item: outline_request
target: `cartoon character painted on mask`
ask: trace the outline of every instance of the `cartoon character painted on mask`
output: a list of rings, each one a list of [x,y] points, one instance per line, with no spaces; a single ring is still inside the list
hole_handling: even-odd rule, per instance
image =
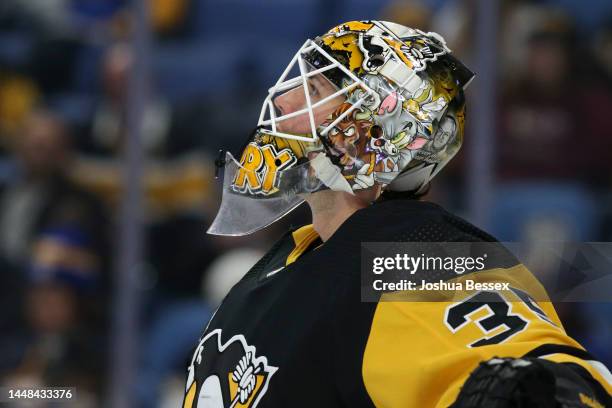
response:
[[[383,100],[377,113],[374,117],[374,123],[382,129],[383,136],[390,141],[397,149],[397,163],[400,168],[404,167],[409,163],[412,158],[412,151],[419,149],[429,140],[425,131],[422,127],[418,120],[407,111],[402,103],[400,95],[394,92],[392,93]]]
[[[419,120],[425,130],[431,133],[433,129],[433,122],[444,110],[448,103],[446,96],[437,92],[432,81],[423,81],[420,87],[410,99],[406,103],[406,110],[414,117]]]
[[[371,126],[371,122],[364,118],[359,117],[360,110],[355,110],[343,119],[333,128],[328,132],[327,137],[330,147],[331,153],[337,157],[345,175],[353,174],[365,164],[373,163],[374,157],[374,153],[366,151],[366,147],[368,143],[368,131]],[[322,126],[326,126],[334,121],[352,107],[351,103],[343,103],[334,111],[330,117]]]
[[[373,113],[366,108],[356,110],[342,120],[328,133],[327,138],[332,154],[339,158],[339,163],[342,167],[344,176],[351,181],[353,190],[365,189],[373,186],[375,182],[374,173],[397,172],[398,148],[390,141],[382,137],[382,133],[372,133]],[[324,126],[334,121],[351,107],[351,103],[344,103],[330,117]]]

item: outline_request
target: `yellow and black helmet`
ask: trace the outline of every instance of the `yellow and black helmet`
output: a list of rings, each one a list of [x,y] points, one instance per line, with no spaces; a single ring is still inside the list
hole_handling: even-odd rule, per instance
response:
[[[224,193],[221,209],[209,232],[214,234],[235,235],[253,232],[277,220],[302,202],[303,196],[326,188],[351,193],[376,186],[395,191],[417,191],[425,187],[458,151],[463,139],[465,105],[463,91],[475,75],[453,56],[440,35],[387,22],[370,20],[349,22],[336,26],[323,35],[306,41],[292,59],[264,100],[256,130],[237,160],[229,153],[223,162],[225,166]]]

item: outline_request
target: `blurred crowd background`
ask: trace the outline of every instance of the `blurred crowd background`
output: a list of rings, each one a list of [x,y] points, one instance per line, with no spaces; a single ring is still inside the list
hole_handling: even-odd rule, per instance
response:
[[[118,212],[124,190],[121,167],[128,133],[126,112],[130,77],[136,55],[131,43],[135,17],[129,0],[1,0],[0,13],[0,385],[76,386],[79,407],[109,406],[114,347],[111,341],[117,288]],[[205,235],[220,199],[213,164],[218,148],[238,149],[254,127],[263,97],[302,42],[345,20],[372,18],[384,19],[444,35],[450,47],[468,66],[474,66],[477,0],[147,0],[151,46],[146,68],[146,102],[142,109],[143,188],[144,258],[136,284],[139,294],[135,379],[131,395],[133,407],[176,407],[181,399],[188,356],[211,313],[231,286],[289,226],[306,223],[309,215],[305,208],[263,232],[245,238],[219,238]],[[495,79],[496,103],[491,136],[493,189],[482,226],[505,241],[611,241],[612,233],[612,2],[601,0],[500,1]],[[562,303],[557,306],[568,331],[608,366],[612,366],[612,303]],[[471,219],[469,164],[479,160],[470,144],[470,125],[479,120],[469,112],[472,90],[468,90],[468,127],[464,149],[437,180],[427,198]]]

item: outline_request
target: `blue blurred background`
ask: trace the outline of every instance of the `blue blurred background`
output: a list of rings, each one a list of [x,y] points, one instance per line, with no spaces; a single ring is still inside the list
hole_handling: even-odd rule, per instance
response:
[[[211,314],[229,288],[289,226],[308,222],[308,210],[303,208],[279,224],[248,238],[213,238],[204,234],[219,204],[219,185],[215,182],[213,163],[218,148],[238,149],[255,125],[262,98],[302,43],[344,20],[378,18],[442,34],[455,54],[479,74],[468,93],[468,127],[464,148],[437,180],[426,199],[436,201],[485,228],[504,241],[611,241],[612,229],[612,3],[606,0],[494,1],[498,8],[483,10],[483,0],[254,0],[1,0],[0,5],[0,295],[0,380],[2,385],[77,386],[79,407],[174,407],[180,404],[189,353]],[[557,306],[568,331],[602,361],[612,367],[612,303],[562,303]],[[482,50],[484,24],[492,31],[492,49]],[[490,80],[488,94],[477,82]]]

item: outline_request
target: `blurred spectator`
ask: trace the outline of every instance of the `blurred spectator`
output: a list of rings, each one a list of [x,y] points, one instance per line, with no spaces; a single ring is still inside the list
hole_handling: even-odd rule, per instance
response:
[[[33,384],[39,387],[71,385],[78,388],[79,400],[86,402],[93,395],[99,395],[103,387],[105,355],[105,340],[100,334],[106,325],[96,314],[93,304],[99,300],[101,260],[95,250],[90,236],[83,230],[69,224],[59,225],[41,231],[33,243],[31,260],[26,267],[29,285],[24,300],[24,325],[2,337],[0,351],[0,373],[3,378],[3,384]]]
[[[0,254],[13,262],[21,263],[27,260],[32,239],[43,229],[51,224],[66,223],[79,226],[96,239],[95,247],[101,250],[104,246],[105,232],[104,211],[99,202],[72,183],[67,177],[71,156],[71,144],[68,126],[59,117],[48,111],[38,110],[28,117],[20,135],[15,142],[15,156],[17,160],[17,176],[0,191]]]
[[[90,143],[80,147],[86,152],[100,155],[113,156],[122,150],[124,138],[129,77],[133,63],[133,54],[127,44],[118,44],[113,46],[107,51],[102,63],[102,73],[103,95],[93,116],[91,137],[83,139],[83,143]],[[144,110],[143,117],[142,143],[147,154],[158,153],[172,140],[168,140],[171,117],[171,111],[169,105],[161,98],[153,97],[149,91],[148,102]]]
[[[3,0],[0,6],[0,21],[3,22],[2,27],[13,28],[20,28],[55,36],[66,31],[69,27],[69,14],[67,6],[69,0]]]
[[[550,5],[543,5],[531,0],[506,0],[504,3],[503,14],[500,24],[499,40],[500,44],[498,55],[499,60],[498,69],[502,85],[508,81],[512,81],[517,75],[528,75],[527,61],[529,49],[529,40],[535,32],[551,31],[551,25],[557,25],[556,31],[571,28],[567,25],[572,22],[563,10]]]
[[[71,86],[77,55],[81,45],[75,35],[73,26],[70,24],[71,16],[68,6],[69,0],[4,0],[0,5],[0,59],[5,64],[28,74],[44,92],[49,93],[59,92]]]
[[[27,76],[11,72],[0,72],[0,150],[5,153],[10,153],[9,151],[17,136],[24,119],[30,112],[40,96],[39,90],[35,83]]]
[[[585,84],[577,74],[581,64],[589,65],[590,61],[580,53],[583,47],[577,43],[570,22],[566,19],[551,18],[528,37],[522,69],[505,85],[499,106],[497,172],[501,181],[545,179],[564,181],[600,182],[610,176],[597,171],[609,167],[610,153],[599,150],[610,140],[612,128],[601,127],[601,121],[612,108],[611,99]]]
[[[143,212],[147,230],[146,239],[147,258],[152,268],[152,280],[155,290],[174,295],[196,294],[202,272],[215,254],[203,233],[206,218],[212,213],[214,196],[211,191],[213,165],[198,146],[201,136],[187,116],[181,116],[180,125],[175,123],[173,110],[163,97],[157,97],[152,84],[148,92],[149,97],[143,112],[143,130],[141,134],[145,158],[143,185],[146,200]],[[110,47],[104,56],[102,65],[103,81],[103,94],[92,120],[90,136],[81,139],[80,154],[72,175],[79,184],[105,198],[111,206],[116,205],[122,192],[120,160],[128,130],[126,124],[128,83],[133,61],[133,55],[129,45],[120,43]]]
[[[0,187],[0,259],[3,264],[3,285],[0,285],[0,296],[5,307],[2,316],[2,328],[10,333],[20,326],[20,309],[14,306],[23,303],[22,296],[27,283],[32,281],[24,273],[35,265],[31,258],[44,254],[58,254],[63,256],[63,252],[54,250],[38,252],[50,246],[41,246],[39,239],[42,232],[55,225],[62,225],[88,236],[88,246],[95,256],[104,259],[106,251],[105,214],[99,202],[69,181],[66,174],[70,161],[70,143],[67,125],[50,111],[38,110],[27,116],[24,126],[16,133],[14,149],[17,167],[9,181]],[[8,363],[12,348],[0,348],[8,354],[0,359]],[[51,291],[51,302],[58,296],[67,301],[68,296]],[[47,296],[48,291],[40,289],[40,295],[28,294],[36,299]],[[106,266],[99,260],[98,269],[102,270]]]
[[[127,43],[117,43],[107,49],[101,61],[102,92],[91,120],[90,134],[80,140],[78,147],[83,153],[105,158],[114,157],[122,152],[125,137],[129,82],[133,64],[133,52]],[[189,153],[202,145],[202,134],[192,128],[196,117],[178,112],[179,117],[175,119],[175,107],[170,105],[166,98],[158,93],[150,72],[140,73],[149,76],[147,82],[147,101],[143,111],[143,120],[141,138],[145,156],[158,159],[175,157],[182,154]]]

